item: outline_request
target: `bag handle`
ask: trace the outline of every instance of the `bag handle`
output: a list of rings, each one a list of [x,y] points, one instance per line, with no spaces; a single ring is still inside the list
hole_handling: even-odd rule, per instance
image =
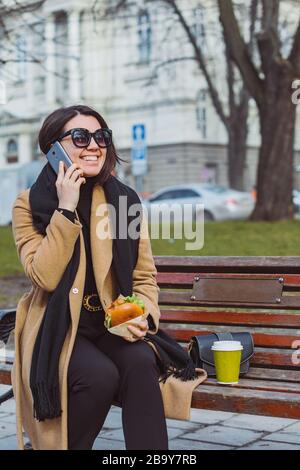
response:
[[[231,333],[229,332],[225,332],[227,333],[215,333],[219,341],[232,341],[233,339],[233,337]]]

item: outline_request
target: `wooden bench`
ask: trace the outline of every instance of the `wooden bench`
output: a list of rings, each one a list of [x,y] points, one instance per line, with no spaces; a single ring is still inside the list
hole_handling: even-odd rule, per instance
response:
[[[192,403],[192,407],[205,409],[293,418],[300,418],[300,354],[293,347],[300,347],[295,341],[300,340],[300,257],[167,257],[157,256],[155,262],[158,272],[158,283],[161,289],[159,299],[162,316],[160,326],[178,341],[185,346],[192,336],[219,332],[247,331],[252,333],[255,347],[249,372],[234,386],[219,385],[214,378],[209,378],[194,391]],[[193,300],[194,293],[201,300]]]
[[[162,314],[160,326],[185,347],[192,336],[219,332],[247,331],[252,333],[255,347],[249,372],[241,378],[238,385],[230,386],[219,385],[214,378],[209,378],[194,391],[192,403],[192,407],[205,409],[294,418],[300,419],[300,355],[295,348],[299,348],[300,316],[300,257],[197,257],[157,256],[155,262],[158,272],[157,280],[160,287],[159,302]],[[0,381],[9,385],[11,364],[1,364],[0,369]],[[13,310],[7,324],[14,321]]]

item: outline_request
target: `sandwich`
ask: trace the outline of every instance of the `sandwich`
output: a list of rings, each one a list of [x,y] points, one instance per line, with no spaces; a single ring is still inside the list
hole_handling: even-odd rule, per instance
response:
[[[105,318],[104,324],[107,329],[111,328],[143,315],[144,311],[144,302],[141,298],[140,300],[136,295],[132,295],[118,299],[112,302],[106,313]]]

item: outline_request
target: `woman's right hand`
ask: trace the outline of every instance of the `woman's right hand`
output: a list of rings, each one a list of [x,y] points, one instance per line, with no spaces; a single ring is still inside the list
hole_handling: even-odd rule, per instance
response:
[[[79,200],[80,192],[80,185],[86,182],[85,178],[81,177],[83,171],[77,163],[73,163],[65,172],[64,168],[64,164],[61,160],[59,163],[59,170],[56,182],[57,193],[59,201],[58,207],[72,211],[76,209]]]

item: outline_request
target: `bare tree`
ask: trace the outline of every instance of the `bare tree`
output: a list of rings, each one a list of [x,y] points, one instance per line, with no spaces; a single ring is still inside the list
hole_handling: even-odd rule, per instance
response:
[[[256,39],[260,61],[260,66],[256,65],[250,57],[246,43],[242,36],[237,19],[232,0],[218,0],[220,19],[224,29],[224,34],[231,57],[238,67],[249,92],[256,102],[259,113],[261,136],[261,144],[257,174],[257,201],[256,206],[251,216],[251,220],[279,220],[293,217],[292,191],[293,187],[293,167],[296,108],[291,99],[291,88],[293,80],[300,75],[300,20],[293,38],[292,48],[286,58],[282,51],[279,30],[279,16],[280,0],[260,0],[262,9],[261,22],[261,31],[256,35]]]
[[[202,75],[205,77],[210,98],[215,110],[226,130],[228,138],[227,154],[228,164],[228,182],[230,187],[241,190],[244,190],[244,172],[247,149],[248,126],[247,126],[249,103],[249,92],[241,79],[241,86],[237,88],[237,81],[239,73],[229,54],[228,49],[225,42],[226,51],[225,68],[227,69],[226,80],[228,88],[228,102],[221,98],[219,91],[215,84],[214,78],[208,65],[208,58],[203,51],[193,28],[194,25],[189,23],[184,14],[184,10],[179,6],[179,2],[175,0],[157,0],[157,2],[148,2],[151,3],[165,4],[175,15],[179,25],[185,33],[186,39],[192,47],[193,57],[179,57],[175,59],[164,61],[153,67],[155,77],[157,69],[174,62],[182,61],[191,59],[196,62]],[[95,15],[95,19],[113,18],[118,15],[123,11],[130,11],[134,4],[129,0],[121,0],[113,3],[109,1],[109,5],[105,10],[102,3],[101,15]],[[251,0],[251,5],[249,14],[250,22],[249,42],[247,46],[251,56],[252,51],[254,28],[257,12],[257,0]],[[94,12],[97,12],[98,1],[96,0],[94,4]]]
[[[1,51],[10,51],[14,48],[19,48],[13,43],[13,48],[9,49],[4,43],[5,41],[11,43],[12,41],[12,36],[15,31],[15,27],[12,28],[7,25],[7,18],[22,18],[25,13],[31,13],[40,9],[43,4],[46,0],[34,0],[31,2],[21,2],[17,0],[8,4],[4,1],[0,0],[0,26],[1,38],[0,36],[2,42],[1,47]],[[19,62],[20,59],[13,57],[7,57],[5,58],[0,56],[0,64],[4,65],[5,64],[11,62]],[[26,60],[29,62],[38,62],[38,60],[33,57],[28,57]],[[24,51],[20,49],[20,52],[24,52]]]
[[[35,0],[29,1],[15,0],[8,3],[2,0],[0,0],[0,38],[1,42],[0,55],[0,67],[10,63],[33,63],[38,65],[41,71],[45,74],[50,74],[63,80],[68,80],[68,74],[55,70],[48,70],[46,63],[46,56],[43,52],[43,47],[46,41],[45,32],[35,28],[25,15],[31,13],[36,21],[36,24],[45,24],[45,18],[41,12],[41,8],[47,0]],[[38,50],[30,50],[16,40],[16,36],[21,36],[25,38],[27,35],[31,35],[39,45]],[[56,50],[53,55],[57,58],[79,60],[79,58],[74,56],[67,51],[63,53]],[[51,39],[55,45],[56,49],[61,45],[65,46],[65,38],[60,38],[58,35]],[[15,80],[14,76],[8,78]]]
[[[247,125],[249,105],[249,94],[243,82],[239,90],[236,90],[236,72],[234,64],[228,52],[227,46],[225,41],[226,59],[225,66],[227,70],[226,76],[228,91],[228,114],[226,112],[218,91],[214,84],[207,64],[207,60],[193,32],[192,28],[185,19],[183,13],[178,6],[176,0],[163,0],[172,8],[185,32],[188,39],[194,51],[196,63],[197,63],[206,80],[212,103],[227,132],[228,138],[227,154],[228,164],[228,182],[230,187],[240,190],[244,190],[244,171],[246,158],[247,148],[248,125]],[[256,6],[258,0],[252,0],[251,5],[250,40],[247,46],[251,55],[254,26],[257,12]]]

